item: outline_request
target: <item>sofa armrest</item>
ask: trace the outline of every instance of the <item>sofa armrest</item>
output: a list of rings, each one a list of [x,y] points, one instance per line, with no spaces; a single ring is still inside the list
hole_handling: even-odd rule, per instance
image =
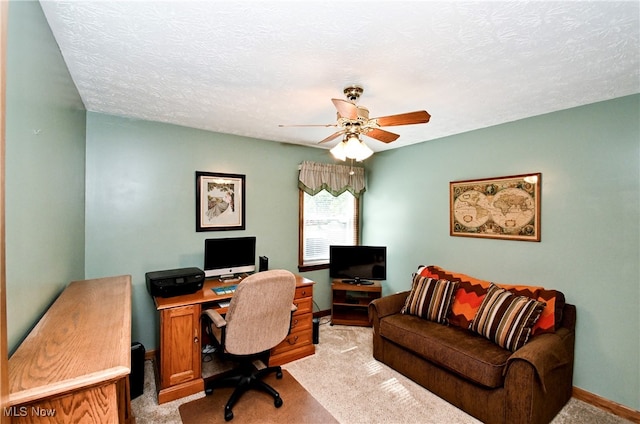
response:
[[[370,302],[368,308],[369,320],[373,327],[373,335],[372,339],[373,343],[373,357],[379,361],[384,362],[384,342],[380,332],[380,322],[382,318],[399,313],[404,305],[405,301],[409,294],[409,291],[405,291],[376,299]]]
[[[571,304],[565,304],[563,311],[562,327],[566,327],[570,330],[575,331],[576,321],[576,306]]]
[[[546,392],[545,377],[557,368],[570,364],[573,368],[574,354],[574,332],[564,327],[559,329],[554,333],[541,334],[534,337],[526,344],[511,355],[507,361],[507,365],[504,372],[507,375],[511,366],[514,361],[524,361],[528,363],[533,367],[538,378],[542,386],[543,391]]]
[[[405,291],[376,299],[370,302],[368,309],[369,317],[370,321],[378,320],[386,316],[392,315],[400,312],[410,291]]]
[[[553,418],[572,396],[573,384],[574,346],[575,332],[565,327],[561,327],[554,333],[548,333],[537,335],[529,342],[512,354],[507,363],[504,387],[506,391],[505,422],[509,423],[524,422],[535,424],[547,423],[551,422]]]

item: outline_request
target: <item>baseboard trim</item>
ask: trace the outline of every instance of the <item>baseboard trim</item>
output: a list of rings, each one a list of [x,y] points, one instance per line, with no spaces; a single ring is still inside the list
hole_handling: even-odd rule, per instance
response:
[[[572,396],[577,399],[632,422],[636,422],[640,423],[640,411],[638,411],[623,405],[574,386],[572,392]],[[150,350],[145,352],[145,360],[156,360],[156,350]],[[319,318],[326,316],[330,316],[330,310],[325,310],[321,311],[313,312],[313,316]]]
[[[633,422],[640,422],[640,412],[615,402],[599,396],[574,386],[572,392],[572,396],[579,400],[611,413],[615,415]]]
[[[331,310],[323,310],[319,311],[313,312],[313,317],[316,318],[320,318],[326,316],[330,316],[331,314]]]

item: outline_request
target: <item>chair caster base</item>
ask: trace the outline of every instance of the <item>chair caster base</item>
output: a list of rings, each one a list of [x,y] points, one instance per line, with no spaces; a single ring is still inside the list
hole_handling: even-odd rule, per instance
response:
[[[276,397],[274,400],[274,405],[276,408],[280,408],[283,404],[283,401],[281,397]]]

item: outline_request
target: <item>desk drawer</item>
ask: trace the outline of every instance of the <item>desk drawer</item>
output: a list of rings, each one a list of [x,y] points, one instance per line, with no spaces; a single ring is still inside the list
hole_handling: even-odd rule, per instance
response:
[[[292,317],[291,328],[291,333],[308,330],[312,329],[312,314],[309,313],[301,315],[295,315]]]
[[[301,358],[311,355],[315,354],[315,345],[311,344],[307,344],[298,348],[286,351],[277,355],[271,355],[269,361],[269,366],[273,366],[282,365]]]
[[[271,354],[276,355],[298,348],[305,345],[312,344],[312,332],[307,330],[292,331],[285,339],[285,340],[278,345],[272,349]]]
[[[306,286],[304,287],[300,287],[296,288],[295,295],[295,299],[299,299],[307,297],[312,297],[313,293],[313,287],[311,286]]]
[[[294,316],[296,316],[312,312],[312,303],[313,301],[311,297],[307,297],[307,298],[298,299],[294,299],[293,303],[297,306],[297,310],[294,314]]]

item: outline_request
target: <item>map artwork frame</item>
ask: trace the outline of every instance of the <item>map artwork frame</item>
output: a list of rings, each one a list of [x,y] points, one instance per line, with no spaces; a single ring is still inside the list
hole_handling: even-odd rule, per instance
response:
[[[526,174],[482,179],[456,181],[450,182],[450,236],[475,237],[539,242],[541,238],[540,229],[541,173]]]
[[[196,232],[208,231],[245,230],[245,194],[246,190],[245,175],[207,172],[196,171]]]

